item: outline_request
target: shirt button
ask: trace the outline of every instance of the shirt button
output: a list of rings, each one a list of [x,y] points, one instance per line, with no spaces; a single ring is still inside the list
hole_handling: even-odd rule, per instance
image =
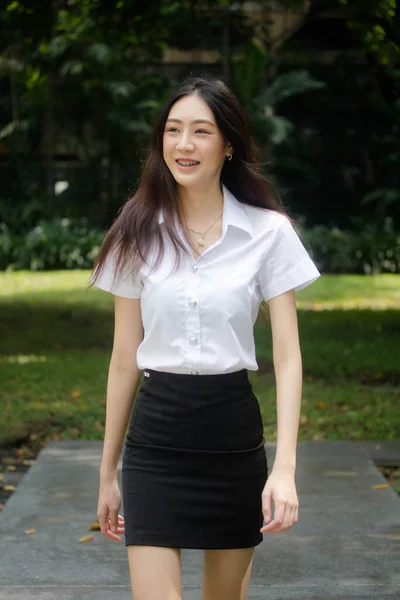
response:
[[[194,272],[197,272],[198,268],[198,265],[194,264],[192,268]]]
[[[191,337],[190,338],[190,342],[192,345],[196,345],[198,340],[197,339],[197,338],[193,336]]]
[[[192,307],[196,307],[197,303],[196,299],[192,298],[191,300],[190,298],[189,305]]]
[[[195,370],[191,370],[190,374],[191,373],[193,375],[198,375],[199,373],[199,372]]]

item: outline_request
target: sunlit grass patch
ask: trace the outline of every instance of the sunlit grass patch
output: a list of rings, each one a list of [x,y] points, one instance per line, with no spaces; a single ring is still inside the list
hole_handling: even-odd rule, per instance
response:
[[[91,271],[0,273],[0,445],[17,438],[32,435],[44,440],[54,436],[64,438],[102,439],[104,432],[105,404],[107,376],[113,337],[113,296],[95,288],[87,290]],[[299,439],[393,439],[400,430],[399,398],[400,330],[400,275],[364,276],[324,276],[296,295],[304,374],[302,415]],[[267,439],[274,439],[276,431],[275,385],[272,364],[272,338],[267,314],[261,311],[255,327],[256,352],[260,370],[250,374],[262,411]]]

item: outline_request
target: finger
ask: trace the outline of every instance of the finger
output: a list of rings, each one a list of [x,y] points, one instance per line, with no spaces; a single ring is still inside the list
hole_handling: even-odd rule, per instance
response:
[[[118,510],[116,509],[111,509],[110,512],[110,528],[112,532],[116,532],[118,528]]]
[[[282,526],[282,530],[286,530],[292,527],[294,519],[294,510],[295,506],[290,503],[288,503],[286,507],[284,520]]]
[[[278,533],[280,529],[281,525],[282,524],[274,519],[267,525],[263,526],[260,530],[261,533],[272,534]]]
[[[120,536],[109,531],[106,535],[110,540],[115,541],[121,542],[121,536]]]
[[[293,526],[297,523],[296,516],[297,505],[294,505],[292,509],[292,522],[291,526]]]
[[[125,524],[123,520],[118,519],[118,525],[114,533],[120,533],[124,532],[125,528]],[[109,530],[113,532],[111,520],[110,518],[108,522]]]
[[[299,504],[295,501],[291,502],[288,502],[287,507],[286,505],[285,517],[283,525],[284,528],[287,529],[291,528],[294,525],[296,521],[296,510],[298,505]]]
[[[281,530],[282,525],[283,526],[285,514],[286,503],[282,503],[282,501],[278,501],[275,507],[274,515],[274,519],[267,525],[261,528],[261,532],[270,533],[276,533]]]
[[[115,541],[121,541],[121,536],[117,534],[125,532],[124,531],[124,527],[121,527],[117,528],[116,532],[111,531],[111,525],[109,520],[108,522],[106,535],[110,540]]]
[[[271,520],[272,516],[271,506],[271,502],[272,492],[268,489],[266,492],[262,494],[262,511],[264,519],[267,522]]]
[[[102,534],[106,535],[108,528],[108,512],[103,512],[98,515],[98,519],[101,531]]]
[[[109,518],[108,523],[108,527],[109,531],[111,531],[115,533],[123,533],[121,532],[125,531],[125,523],[121,522],[123,521],[118,521],[118,526],[115,530],[115,531],[113,530],[111,521]]]

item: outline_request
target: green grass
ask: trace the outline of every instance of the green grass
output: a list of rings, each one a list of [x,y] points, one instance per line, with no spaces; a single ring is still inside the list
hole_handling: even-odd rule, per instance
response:
[[[0,446],[24,438],[43,443],[48,439],[65,438],[103,439],[106,383],[113,336],[113,296],[97,289],[85,290],[90,275],[89,271],[0,273]],[[325,276],[297,295],[298,312],[304,375],[302,411],[299,439],[398,439],[400,432],[400,275],[364,276]],[[256,326],[255,334],[259,372],[249,374],[263,414],[266,439],[275,439],[276,427],[275,384],[272,363],[272,341],[267,314],[261,310]]]

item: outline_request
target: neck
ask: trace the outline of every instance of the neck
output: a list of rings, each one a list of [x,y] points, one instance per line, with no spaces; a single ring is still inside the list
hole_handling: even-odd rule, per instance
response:
[[[182,186],[178,186],[178,195],[180,203],[182,207],[184,219],[188,223],[204,223],[205,225],[217,217],[222,213],[224,204],[223,193],[218,183],[209,187],[198,189],[189,189]]]

